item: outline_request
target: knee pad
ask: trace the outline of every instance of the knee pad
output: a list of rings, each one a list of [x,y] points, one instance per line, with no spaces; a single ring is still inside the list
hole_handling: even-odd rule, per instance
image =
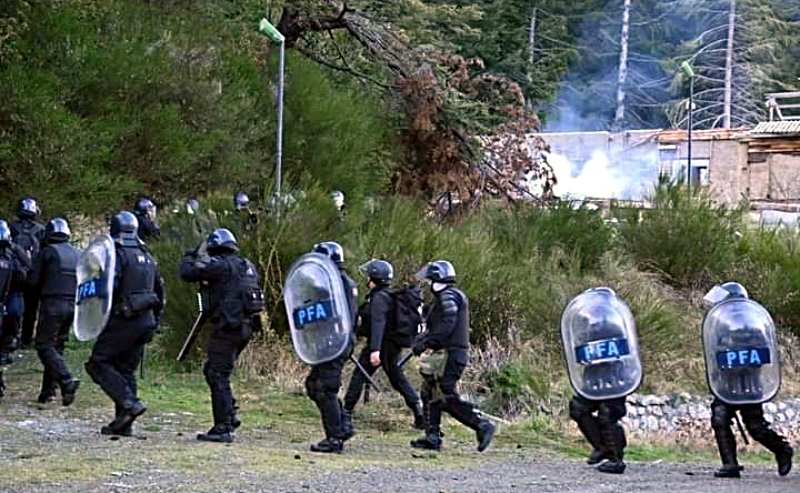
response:
[[[569,415],[573,420],[578,421],[592,414],[590,409],[578,400],[573,398],[569,404]]]
[[[615,424],[625,415],[626,411],[624,404],[620,410],[620,406],[612,405],[602,404],[598,411],[598,420],[605,425],[611,425]]]
[[[307,396],[311,399],[316,401],[318,398],[319,386],[317,378],[307,378],[305,381],[305,387]]]
[[[716,429],[720,428],[729,427],[731,421],[733,417],[733,413],[729,410],[727,406],[721,404],[712,406],[711,411],[711,426]]]
[[[225,379],[225,375],[217,370],[210,367],[207,363],[204,367],[203,372],[207,383],[212,389],[216,389],[221,387],[222,383]]]

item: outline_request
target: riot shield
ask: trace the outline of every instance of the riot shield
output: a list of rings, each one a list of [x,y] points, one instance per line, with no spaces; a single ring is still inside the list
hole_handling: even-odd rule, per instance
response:
[[[731,298],[716,305],[707,312],[702,325],[702,336],[708,381],[711,392],[722,401],[732,405],[751,404],[760,404],[773,398],[779,390],[781,379],[779,352],[774,322],[766,309],[755,301],[745,298]]]
[[[318,253],[309,253],[300,257],[291,267],[287,275],[284,290],[284,297],[293,345],[298,357],[305,363],[314,365],[330,361],[340,356],[348,346],[353,326],[347,300],[348,294],[345,290],[338,268],[329,257]]]
[[[97,337],[104,329],[111,313],[116,257],[114,242],[109,235],[99,235],[92,239],[89,245],[81,253],[76,270],[77,283],[73,329],[76,338],[81,341],[88,341]]]
[[[586,291],[572,299],[563,312],[561,319],[561,334],[571,383],[576,393],[590,400],[602,400],[623,397],[635,391],[641,383],[642,371],[636,331],[633,317],[626,303],[609,288],[594,288]]]

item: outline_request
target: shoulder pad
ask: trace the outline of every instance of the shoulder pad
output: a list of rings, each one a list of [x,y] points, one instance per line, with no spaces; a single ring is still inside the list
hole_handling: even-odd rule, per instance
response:
[[[446,290],[442,295],[440,300],[442,305],[443,311],[448,314],[450,314],[458,312],[460,301],[458,295],[450,290]]]

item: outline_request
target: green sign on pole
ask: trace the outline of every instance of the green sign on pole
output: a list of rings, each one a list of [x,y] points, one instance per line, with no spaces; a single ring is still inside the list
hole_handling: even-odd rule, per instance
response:
[[[285,38],[278,30],[274,25],[269,22],[266,18],[262,18],[259,24],[259,28],[260,32],[264,34],[273,42],[277,44],[280,44],[284,42]]]

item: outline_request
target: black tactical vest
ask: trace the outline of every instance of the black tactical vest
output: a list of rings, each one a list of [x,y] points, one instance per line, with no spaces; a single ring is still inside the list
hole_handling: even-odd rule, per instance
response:
[[[4,306],[14,275],[16,268],[16,259],[10,248],[2,248],[0,251],[0,304]],[[4,312],[0,312],[1,315]]]
[[[444,335],[443,344],[446,349],[458,349],[469,350],[469,332],[470,318],[469,303],[468,299],[464,293],[455,287],[449,287],[438,294],[427,322],[428,330],[438,333],[443,332],[442,322],[443,318],[452,315],[451,311],[457,310],[457,320],[455,326],[449,334]]]
[[[117,271],[119,276],[116,282],[116,286],[113,298],[113,313],[128,318],[134,318],[149,312],[152,317],[152,312],[161,302],[155,292],[156,277],[157,273],[155,260],[147,251],[137,246],[128,247],[117,244],[116,249],[117,261],[120,267]]]
[[[66,242],[47,245],[39,254],[44,255],[50,251],[50,260],[47,265],[42,265],[42,271],[39,275],[42,283],[41,290],[41,296],[54,296],[70,298],[75,296],[76,286],[76,267],[80,254],[79,250]]]

